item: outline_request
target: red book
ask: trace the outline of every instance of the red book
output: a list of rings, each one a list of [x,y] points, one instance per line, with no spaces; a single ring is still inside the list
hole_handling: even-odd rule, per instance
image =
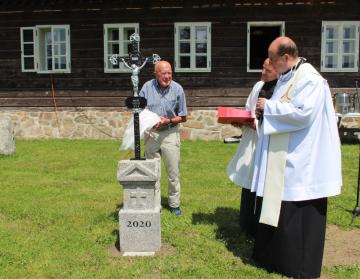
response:
[[[218,107],[217,111],[218,115],[218,123],[229,124],[236,122],[237,123],[241,123],[250,122],[254,121],[254,118],[252,117],[250,112],[242,109],[239,109],[231,107]]]

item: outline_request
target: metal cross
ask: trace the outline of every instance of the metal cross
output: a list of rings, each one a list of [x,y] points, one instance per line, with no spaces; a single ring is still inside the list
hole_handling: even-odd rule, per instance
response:
[[[116,54],[112,55],[109,60],[114,66],[121,62],[128,68],[132,71],[131,80],[133,87],[133,97],[126,98],[126,106],[133,111],[134,121],[134,134],[135,156],[134,160],[142,160],[141,156],[140,141],[140,133],[139,114],[146,106],[146,99],[138,96],[139,74],[141,69],[145,66],[147,62],[151,62],[155,64],[161,60],[160,55],[154,54],[150,57],[143,57],[139,49],[140,39],[139,34],[135,33],[130,36],[131,47],[130,45],[130,51],[128,56],[120,56]]]
[[[125,66],[132,71],[131,79],[133,87],[134,96],[137,97],[138,95],[138,86],[139,80],[138,76],[140,71],[145,65],[147,62],[151,62],[155,64],[161,60],[160,55],[154,54],[150,57],[143,57],[139,49],[140,39],[139,34],[135,33],[130,36],[130,43],[131,41],[129,56],[120,56],[117,54],[112,55],[109,60],[113,65],[117,65],[120,62],[124,63]]]

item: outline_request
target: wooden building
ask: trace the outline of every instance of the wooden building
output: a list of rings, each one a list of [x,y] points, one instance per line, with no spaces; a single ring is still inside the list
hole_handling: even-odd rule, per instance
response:
[[[252,0],[238,1],[234,0],[186,1],[169,0],[163,1],[127,0],[123,1],[105,0],[76,0],[72,1],[58,0],[3,0],[0,5],[0,81],[1,106],[49,106],[46,93],[53,85],[59,99],[58,106],[123,106],[123,96],[130,94],[129,72],[112,70],[104,56],[105,51],[120,51],[119,46],[107,49],[104,34],[108,33],[108,45],[114,40],[121,44],[121,39],[127,40],[125,33],[136,28],[141,36],[141,47],[143,55],[149,55],[154,52],[173,63],[177,59],[173,77],[189,92],[189,107],[215,107],[221,104],[234,105],[238,102],[237,96],[246,96],[247,91],[260,77],[259,71],[269,42],[275,36],[283,34],[290,36],[297,42],[301,55],[307,58],[328,80],[332,88],[354,87],[359,75],[359,35],[360,5],[358,0],[319,1],[280,0],[268,1]],[[46,53],[45,37],[56,33],[57,26],[66,33],[66,37],[48,43],[47,48],[61,47],[58,54]],[[141,83],[152,77],[152,67],[148,66],[140,75]],[[190,66],[187,54],[199,64]],[[122,39],[117,34],[110,38],[115,29],[124,34]],[[194,27],[201,41],[197,44],[193,32]],[[176,30],[184,33],[182,38],[176,39]],[[45,55],[54,58],[47,66]],[[193,48],[194,41],[199,52]],[[60,62],[56,63],[56,54]],[[175,53],[175,48],[182,48]],[[185,66],[181,68],[181,60]],[[185,34],[189,29],[191,34]]]
[[[183,0],[116,0],[2,0],[0,4],[0,107],[36,108],[54,106],[54,99],[58,107],[116,107],[121,111],[124,107],[124,99],[132,94],[129,71],[122,65],[114,66],[109,63],[110,54],[127,55],[130,34],[137,30],[141,37],[140,47],[143,55],[147,56],[156,53],[174,65],[174,79],[184,86],[190,110],[213,109],[220,105],[235,106],[243,105],[251,87],[259,79],[262,62],[267,55],[267,48],[272,39],[280,35],[286,35],[294,39],[300,49],[300,56],[306,57],[323,75],[335,91],[354,91],[355,81],[359,79],[359,48],[360,4],[359,0],[275,0],[271,1],[253,0]],[[152,77],[153,68],[149,64],[140,73],[140,85]]]

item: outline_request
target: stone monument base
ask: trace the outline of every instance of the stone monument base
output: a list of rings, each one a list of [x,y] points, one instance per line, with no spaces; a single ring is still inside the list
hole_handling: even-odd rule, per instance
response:
[[[120,249],[124,256],[149,256],[160,250],[161,242],[161,234],[160,205],[155,196],[155,185],[160,179],[160,160],[158,159],[136,160],[122,160],[118,162],[118,180],[123,187],[123,206],[119,212],[119,231]]]
[[[125,252],[129,255],[128,252],[133,252],[133,257],[135,252],[139,254],[149,252],[155,252],[160,250],[161,243],[160,214],[160,208],[156,208],[152,210],[147,209],[145,210],[137,210],[121,209],[119,212],[120,235],[120,251]]]

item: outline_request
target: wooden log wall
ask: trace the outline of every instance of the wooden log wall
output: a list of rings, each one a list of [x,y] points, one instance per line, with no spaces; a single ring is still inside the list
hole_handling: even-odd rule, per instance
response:
[[[184,1],[174,0],[162,1],[128,0],[124,1],[114,0],[40,0],[36,1],[24,0],[5,0],[0,2],[0,106],[26,106],[30,107],[53,106],[52,89],[53,84],[58,106],[117,106],[122,107],[124,98],[131,94],[130,74],[118,73],[104,73],[103,50],[103,24],[116,23],[139,23],[140,29],[142,54],[147,55],[155,52],[173,64],[174,52],[174,22],[199,22],[203,21],[212,23],[212,69],[210,73],[174,73],[174,79],[183,86],[187,94],[189,107],[198,108],[216,107],[220,105],[236,105],[239,101],[242,106],[252,86],[259,78],[261,73],[248,73],[246,69],[247,47],[247,21],[285,21],[285,33],[296,41],[299,47],[300,55],[306,57],[318,70],[320,65],[321,37],[321,21],[326,20],[360,20],[360,5],[358,0],[316,1],[257,1],[253,0],[241,1],[232,0],[222,1]],[[48,74],[26,73],[21,71],[20,27],[41,25],[70,24],[71,58],[71,74]],[[355,81],[360,77],[358,73],[323,73],[332,87],[354,87]],[[140,78],[141,84],[152,77],[153,68],[149,65],[141,71]]]

